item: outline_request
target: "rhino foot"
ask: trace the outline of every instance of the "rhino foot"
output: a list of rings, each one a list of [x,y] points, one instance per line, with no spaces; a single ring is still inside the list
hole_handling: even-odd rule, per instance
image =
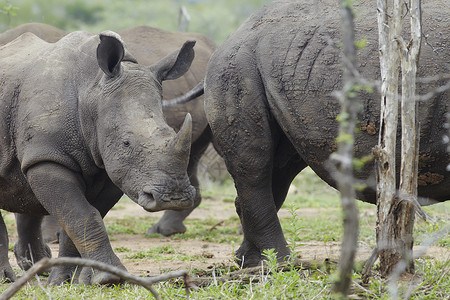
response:
[[[76,283],[89,285],[91,284],[110,285],[119,284],[124,281],[119,277],[107,272],[99,271],[93,269],[89,267],[71,266],[55,266],[52,270],[47,282],[48,285],[60,285],[66,283]],[[118,267],[127,270],[122,265]]]
[[[7,283],[14,282],[15,280],[15,274],[12,268],[9,263],[3,264],[0,267],[0,283]]]
[[[244,268],[258,266],[263,259],[263,257],[260,253],[258,249],[250,244],[251,243],[244,240],[240,247],[235,253],[235,262],[241,267],[246,267]]]
[[[91,268],[85,267],[80,274],[79,283],[84,284],[90,284],[111,285],[115,285],[119,284],[123,282],[123,280],[119,277],[110,273],[101,271],[95,270]],[[126,270],[124,267],[122,268]]]
[[[40,260],[45,257],[51,258],[51,251],[49,247],[45,243],[37,241],[31,244],[23,242],[19,240],[14,247],[14,253],[18,264],[20,268],[26,271],[36,262]],[[38,275],[42,275],[49,272],[49,270],[45,270],[41,272]]]
[[[235,253],[235,262],[240,266],[245,268],[258,266],[262,261],[267,258],[261,254],[262,252],[252,244],[248,241],[244,240],[239,249]],[[290,250],[285,246],[281,248],[277,248],[280,250],[277,253],[277,261],[281,263],[285,261],[290,255]]]
[[[108,285],[120,284],[124,281],[119,277],[110,273],[97,270],[90,267],[76,266],[55,266],[52,270],[47,282],[48,285],[60,285],[64,283],[76,283],[89,285],[93,284]],[[126,271],[126,269],[117,257],[113,257],[112,260],[107,262],[103,261],[102,263],[110,265]]]
[[[148,228],[146,235],[147,237],[152,234],[159,233],[157,234],[161,234],[164,236],[169,236],[175,234],[182,233],[186,232],[186,228],[184,224],[182,222],[178,223],[172,222],[173,223],[168,223],[159,221],[159,222]]]
[[[68,283],[72,282],[75,283],[77,278],[76,273],[77,267],[75,266],[56,266],[52,268],[51,272],[47,281],[47,285],[60,285],[64,283]]]

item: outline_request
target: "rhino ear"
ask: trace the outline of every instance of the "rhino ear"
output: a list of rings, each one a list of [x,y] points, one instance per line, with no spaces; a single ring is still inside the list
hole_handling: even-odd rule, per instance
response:
[[[164,80],[171,80],[176,79],[180,77],[187,72],[190,67],[195,55],[193,48],[196,42],[197,41],[186,41],[181,48],[181,49],[173,52],[158,62],[151,66],[151,70],[155,73],[157,79],[161,82]]]
[[[113,77],[121,73],[121,62],[124,57],[125,51],[123,43],[119,35],[111,31],[102,32],[99,36],[100,38],[100,42],[97,48],[97,58],[99,66],[107,76]]]

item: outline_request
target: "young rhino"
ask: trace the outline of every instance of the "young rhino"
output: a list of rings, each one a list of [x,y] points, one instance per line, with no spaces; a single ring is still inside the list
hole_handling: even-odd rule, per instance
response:
[[[196,191],[190,184],[186,171],[190,149],[192,128],[190,114],[186,116],[183,126],[177,134],[165,122],[162,111],[162,80],[176,79],[188,70],[194,56],[194,41],[187,41],[182,48],[149,67],[139,65],[127,51],[119,35],[110,31],[97,35],[81,32],[73,32],[52,45],[29,33],[0,48],[0,104],[2,108],[0,115],[0,208],[17,214],[19,239],[15,247],[16,256],[21,267],[27,268],[28,247],[34,250],[33,256],[34,262],[50,254],[49,248],[44,244],[39,226],[43,215],[55,215],[65,232],[61,234],[59,256],[79,256],[110,264],[125,269],[111,247],[102,218],[124,193],[148,211],[190,208]],[[14,273],[8,261],[8,238],[5,225],[0,216],[0,277],[14,281]],[[107,273],[83,269],[79,279],[85,283],[117,283],[120,279]],[[71,278],[74,267],[54,267],[48,280],[50,284],[59,284]]]

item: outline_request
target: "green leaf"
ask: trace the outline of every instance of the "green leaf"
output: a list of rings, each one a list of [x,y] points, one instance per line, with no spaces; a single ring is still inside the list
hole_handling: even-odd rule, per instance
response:
[[[366,48],[367,44],[367,37],[366,39],[365,37],[357,41],[355,41],[355,45],[357,49],[362,49]]]

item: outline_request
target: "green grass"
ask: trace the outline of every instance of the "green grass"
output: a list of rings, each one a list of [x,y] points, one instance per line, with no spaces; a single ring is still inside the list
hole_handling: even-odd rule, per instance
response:
[[[125,284],[111,287],[101,286],[90,286],[75,284],[65,284],[67,285],[48,287],[50,286],[38,285],[34,280],[31,285],[27,285],[16,294],[12,299],[65,299],[72,300],[89,299],[97,300],[110,299],[152,299],[153,297],[151,293],[142,287],[130,284]],[[0,288],[3,293],[5,285],[1,285]],[[44,278],[41,282],[45,282]]]
[[[136,235],[140,235],[146,232],[147,228],[149,227],[152,222],[156,222],[157,219],[153,217],[152,218],[150,213],[148,217],[142,217],[138,218],[130,216],[126,216],[120,219],[109,219],[105,220],[106,229],[109,235],[125,234]]]
[[[237,216],[235,216],[222,222],[212,219],[188,219],[184,222],[189,229],[185,234],[181,235],[177,235],[173,236],[173,239],[193,239],[201,241],[209,242],[224,243],[235,243],[240,242],[242,237],[238,232],[238,229],[240,225],[240,222]]]
[[[328,272],[324,270],[290,270],[283,272],[274,271],[270,275],[260,274],[245,284],[238,280],[214,283],[195,292],[191,290],[190,295],[193,299],[318,299],[330,299],[337,298],[331,292],[333,283],[336,278],[336,268],[334,267]],[[443,264],[439,261],[427,258],[421,258],[416,261],[416,275],[410,280],[400,282],[397,287],[397,293],[401,299],[445,299],[449,293],[450,284],[448,275],[449,263]],[[392,299],[392,295],[388,290],[388,286],[384,280],[376,276],[366,285],[361,283],[359,274],[355,272],[352,278],[359,284],[352,288],[351,296],[358,299]],[[176,295],[186,296],[184,289],[166,282],[159,285],[158,290],[164,298],[173,299]],[[215,271],[219,273],[220,269]]]
[[[320,270],[290,270],[283,272],[273,271],[270,275],[262,274],[256,276],[248,283],[243,283],[239,280],[232,280],[225,282],[213,283],[196,291],[190,290],[190,299],[330,299],[334,296],[330,292],[336,276],[335,269],[328,272]],[[35,279],[15,295],[14,299],[51,299],[67,299],[152,299],[151,293],[142,287],[130,284],[125,284],[111,287],[76,285],[66,285],[54,287],[39,285]],[[416,274],[412,280],[402,281],[398,286],[398,295],[403,299],[445,299],[450,292],[449,262],[443,263],[437,260],[428,258],[421,258],[416,261]],[[365,299],[391,299],[385,281],[375,276],[369,284],[352,289],[352,295]],[[154,286],[158,293],[165,299],[181,299],[187,295],[183,285],[176,284],[172,281],[165,281]],[[215,272],[219,276],[230,271],[229,269],[221,270],[216,268]],[[359,274],[354,272],[353,276],[355,281],[359,281]],[[4,284],[0,286],[0,292],[4,291],[8,285]],[[41,277],[41,283],[46,280]]]

